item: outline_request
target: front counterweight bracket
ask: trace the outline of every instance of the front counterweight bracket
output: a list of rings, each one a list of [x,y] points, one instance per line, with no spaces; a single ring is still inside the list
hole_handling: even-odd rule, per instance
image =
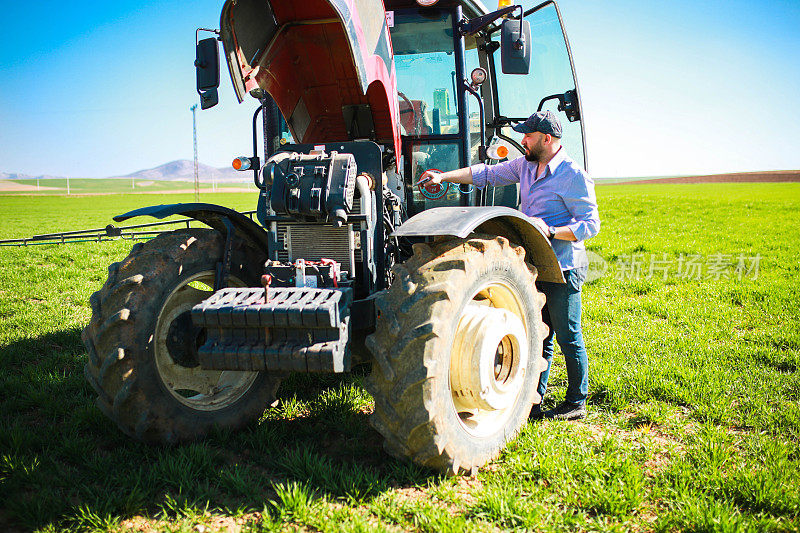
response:
[[[202,369],[235,371],[314,372],[348,372],[352,362],[349,346],[351,326],[352,289],[348,288],[270,287],[268,299],[265,287],[223,288],[192,308],[191,315],[194,326],[206,329],[206,341],[198,350],[198,359]]]

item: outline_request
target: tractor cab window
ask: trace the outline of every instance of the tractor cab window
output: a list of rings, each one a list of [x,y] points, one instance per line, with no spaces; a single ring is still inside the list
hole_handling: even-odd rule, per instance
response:
[[[400,10],[393,12],[394,26],[390,29],[396,70],[401,132],[404,137],[404,153],[406,178],[409,185],[406,196],[409,215],[434,207],[462,205],[462,196],[470,194],[471,189],[445,186],[435,187],[420,187],[415,185],[424,171],[430,169],[446,171],[461,167],[462,142],[458,137],[460,130],[458,115],[457,73],[453,11],[434,8]],[[429,136],[449,136],[453,137],[431,138]]]
[[[457,115],[456,74],[452,12],[443,10],[427,8],[396,11],[394,15],[394,26],[391,30],[391,34],[397,78],[398,100],[402,134],[408,136],[451,134],[460,133]]]
[[[559,118],[563,131],[562,144],[572,159],[585,165],[582,122],[579,121],[576,84],[564,34],[557,10],[552,3],[529,14],[524,18],[530,23],[532,36],[532,47],[530,73],[526,75],[502,74],[500,67],[499,51],[495,56],[499,113],[504,116],[518,118],[526,117],[535,112],[544,99],[542,110],[550,110]],[[508,125],[499,130],[500,134],[511,138],[518,142],[523,138]],[[565,108],[558,96],[563,99],[566,95],[567,100],[572,99],[576,113],[569,112],[569,100],[565,110],[558,110]],[[516,150],[512,150],[509,159],[523,155]]]

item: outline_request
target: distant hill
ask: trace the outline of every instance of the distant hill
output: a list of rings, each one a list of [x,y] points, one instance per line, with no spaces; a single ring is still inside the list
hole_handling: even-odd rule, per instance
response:
[[[177,160],[149,169],[141,170],[122,176],[108,176],[113,179],[128,179],[162,181],[194,181],[194,166],[192,160]],[[209,183],[215,180],[219,183],[232,182],[240,182],[251,177],[251,172],[238,172],[230,167],[219,168],[199,163],[198,168],[198,177],[200,181]],[[20,173],[0,172],[0,180],[30,180],[65,179],[64,176],[41,175],[36,176]],[[70,179],[79,178],[70,175]]]
[[[37,176],[29,175],[21,173],[10,173],[0,172],[0,180],[32,180],[39,179],[65,179],[61,177],[49,175],[43,175]]]
[[[151,169],[142,170],[120,177],[127,178],[168,181],[193,181],[194,177],[194,166],[192,161],[188,160],[176,160]],[[201,181],[210,182],[214,179],[219,182],[234,181],[242,181],[243,177],[247,176],[250,174],[236,171],[231,167],[225,167],[219,168],[199,163],[198,166],[198,176]]]

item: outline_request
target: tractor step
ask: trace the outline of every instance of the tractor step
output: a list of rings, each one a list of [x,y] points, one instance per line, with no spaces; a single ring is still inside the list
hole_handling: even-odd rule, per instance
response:
[[[351,357],[348,346],[352,289],[327,289],[302,287],[270,288],[266,299],[264,287],[253,288],[223,288],[192,308],[191,315],[195,326],[205,328],[207,340],[198,350],[198,360],[203,369],[248,371],[346,372],[350,370]]]

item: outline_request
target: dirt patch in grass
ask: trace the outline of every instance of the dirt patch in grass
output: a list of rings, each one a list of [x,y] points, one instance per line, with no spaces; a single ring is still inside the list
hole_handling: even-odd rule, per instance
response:
[[[129,531],[134,531],[144,533],[149,533],[157,531],[156,527],[159,523],[154,520],[139,516],[135,516],[120,523],[122,529]]]
[[[426,491],[416,487],[410,487],[406,488],[398,488],[393,491],[397,496],[399,500],[404,501],[411,502],[426,501],[430,499],[429,495]]]
[[[666,469],[672,459],[672,455],[669,451],[660,450],[654,453],[653,457],[645,461],[642,466],[645,468],[645,474],[651,477],[654,477],[658,474]]]
[[[483,487],[483,483],[476,477],[462,477],[458,479],[457,484],[456,493],[463,504],[467,506],[470,506],[475,504],[477,500],[474,495]]]
[[[662,432],[658,429],[656,425],[648,424],[643,424],[635,429],[629,429],[617,428],[604,424],[583,422],[579,423],[587,429],[591,438],[596,441],[602,440],[602,438],[609,435],[615,437],[628,441],[639,441],[646,439],[654,444],[663,446],[672,445],[681,445],[680,441],[673,436]]]
[[[0,180],[0,192],[32,192],[40,190],[62,190],[61,188],[55,187],[51,187],[31,185],[16,182],[8,180]]]
[[[748,172],[695,176],[685,176],[665,178],[656,178],[643,180],[625,181],[624,185],[637,184],[650,184],[669,183],[673,184],[692,183],[735,183],[758,182],[800,182],[800,170],[789,170],[783,171]]]
[[[236,518],[217,515],[204,516],[197,519],[198,523],[189,528],[190,531],[198,533],[227,532],[225,533],[239,533],[246,524],[257,522],[261,519],[261,513],[251,513]],[[142,533],[155,533],[166,530],[173,523],[148,518],[141,516],[136,516],[120,522],[121,529],[125,531],[134,531]]]

